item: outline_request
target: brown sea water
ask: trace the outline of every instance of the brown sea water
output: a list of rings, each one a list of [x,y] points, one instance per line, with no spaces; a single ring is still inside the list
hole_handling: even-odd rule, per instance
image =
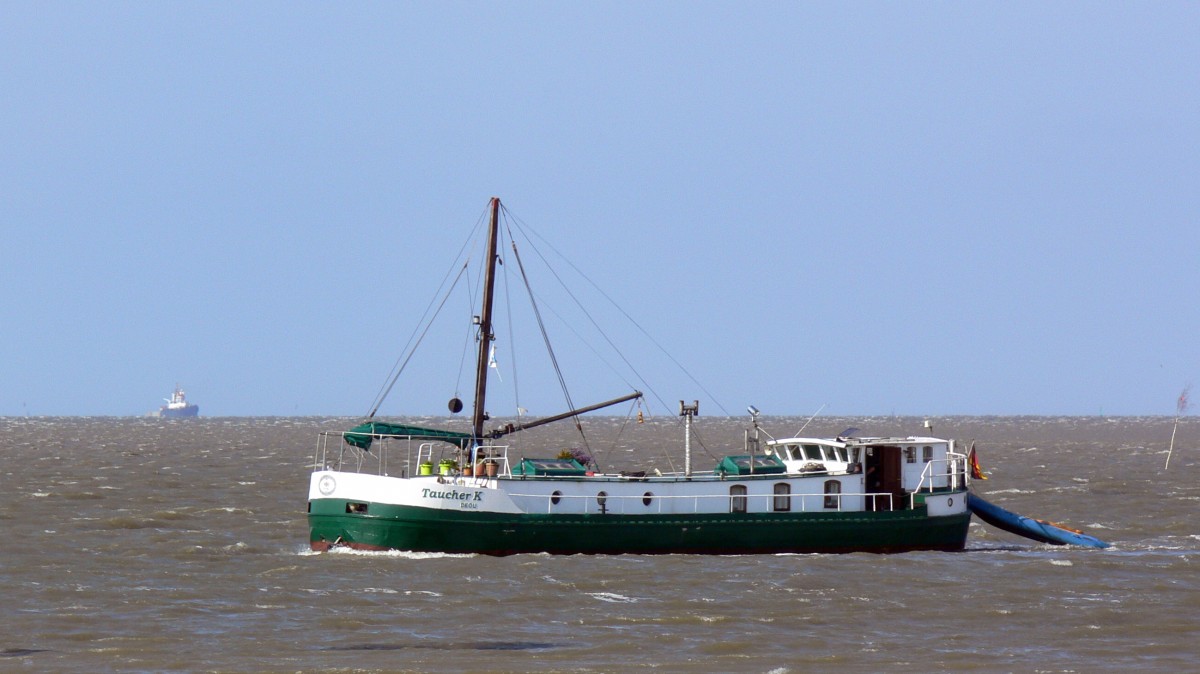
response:
[[[133,418],[1,418],[0,521],[6,546],[0,557],[0,671],[442,672],[658,672],[965,671],[998,672],[1193,671],[1200,651],[1200,420],[1183,419],[1169,470],[1163,468],[1173,419],[1165,418],[935,418],[934,435],[976,441],[988,480],[973,485],[979,495],[1010,510],[1080,528],[1115,545],[1107,550],[1055,547],[1028,541],[975,522],[964,553],[730,556],[454,556],[395,553],[308,553],[305,514],[309,469],[318,430],[344,430],[353,420],[308,418],[162,420]],[[668,469],[682,466],[682,431],[676,420],[659,418],[641,426],[604,418],[589,425],[590,446],[607,467]],[[715,456],[742,451],[742,420],[697,418],[696,467],[710,468]],[[805,434],[828,436],[855,425],[868,434],[921,433],[920,418],[825,418],[812,422]],[[521,438],[520,455],[546,455],[581,443],[568,423]],[[796,432],[803,419],[767,418],[763,427],[780,438]]]

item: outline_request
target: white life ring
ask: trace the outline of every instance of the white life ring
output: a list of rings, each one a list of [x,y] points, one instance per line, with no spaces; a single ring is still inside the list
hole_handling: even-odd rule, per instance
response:
[[[336,490],[336,481],[331,475],[325,475],[318,481],[318,488],[322,495],[329,496]]]

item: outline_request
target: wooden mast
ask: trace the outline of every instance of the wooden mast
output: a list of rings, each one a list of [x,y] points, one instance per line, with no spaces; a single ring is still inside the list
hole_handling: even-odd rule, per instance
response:
[[[492,319],[494,288],[494,275],[497,257],[499,198],[493,197],[490,204],[491,211],[486,259],[481,315],[479,317],[479,349],[477,361],[476,384],[474,403],[473,432],[477,442],[484,437],[483,425],[487,418],[485,407],[487,377],[491,344],[494,338],[492,331]]]

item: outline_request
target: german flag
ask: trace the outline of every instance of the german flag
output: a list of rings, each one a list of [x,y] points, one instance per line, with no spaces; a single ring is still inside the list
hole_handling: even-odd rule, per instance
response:
[[[974,443],[973,441],[968,454],[968,459],[970,466],[971,477],[974,479],[985,480],[989,479],[983,474],[978,462]]]

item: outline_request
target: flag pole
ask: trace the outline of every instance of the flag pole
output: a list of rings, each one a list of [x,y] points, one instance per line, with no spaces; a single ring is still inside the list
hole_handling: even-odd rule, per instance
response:
[[[1169,463],[1173,450],[1179,420],[1179,416],[1176,416],[1173,427],[1169,448],[1168,455],[1164,466],[1164,470],[1169,469]]]
[[[1188,398],[1191,386],[1189,383],[1181,393],[1177,401],[1177,413],[1174,423],[1168,453],[1164,467],[1164,471],[1169,467],[1169,463],[1173,450],[1178,424],[1181,416],[1186,413],[1189,403]]]

